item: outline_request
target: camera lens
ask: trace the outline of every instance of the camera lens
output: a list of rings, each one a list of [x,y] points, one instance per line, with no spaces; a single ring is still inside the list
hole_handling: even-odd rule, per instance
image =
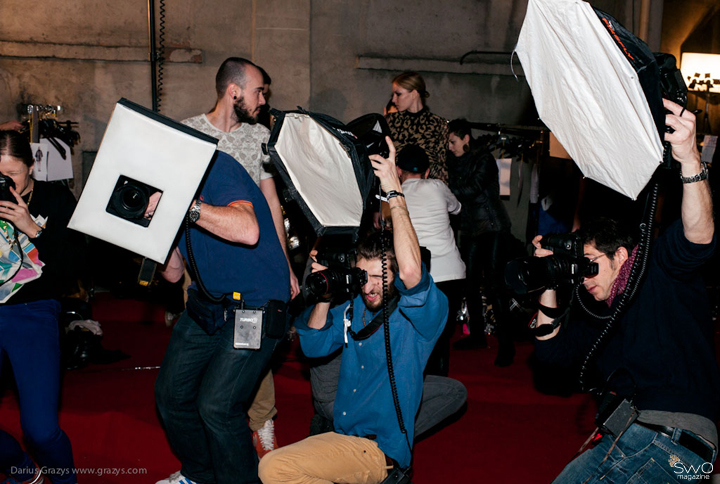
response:
[[[124,209],[134,213],[140,210],[144,211],[148,201],[146,195],[136,187],[127,185],[121,192],[121,201]]]

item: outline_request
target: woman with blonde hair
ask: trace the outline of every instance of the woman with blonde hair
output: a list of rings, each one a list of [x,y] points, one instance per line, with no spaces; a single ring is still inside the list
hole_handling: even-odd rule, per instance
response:
[[[425,103],[429,95],[426,89],[425,81],[419,73],[407,71],[402,73],[394,78],[392,82],[392,102],[398,111],[386,115],[387,120],[395,146],[398,151],[407,145],[412,144],[420,146],[427,154],[430,160],[430,167],[429,178],[437,178],[447,183],[446,153],[447,139],[447,120],[430,112]]]

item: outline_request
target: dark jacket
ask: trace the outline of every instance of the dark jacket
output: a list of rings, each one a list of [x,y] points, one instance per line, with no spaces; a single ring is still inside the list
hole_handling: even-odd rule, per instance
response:
[[[511,222],[503,204],[500,199],[499,178],[499,172],[495,159],[489,151],[482,147],[474,147],[471,142],[471,150],[458,158],[450,153],[447,161],[449,186],[456,198],[462,203],[461,218],[461,230],[468,235],[476,236],[489,232],[506,232],[510,230]]]

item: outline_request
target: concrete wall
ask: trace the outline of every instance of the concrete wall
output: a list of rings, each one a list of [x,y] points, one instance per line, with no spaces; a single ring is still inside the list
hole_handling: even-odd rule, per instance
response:
[[[228,56],[245,56],[264,66],[273,78],[271,104],[278,109],[293,109],[298,105],[348,121],[367,112],[381,112],[390,97],[391,78],[404,69],[419,70],[427,80],[430,110],[449,119],[463,117],[473,121],[514,125],[537,123],[530,91],[523,77],[513,78],[509,59],[524,18],[527,0],[419,0],[412,2],[397,0],[248,0],[195,2],[188,0],[167,1],[165,39],[167,48],[161,112],[177,120],[209,110],[214,103],[214,76],[218,65]],[[55,0],[51,7],[29,8],[24,0],[3,0],[0,6],[0,120],[17,119],[17,103],[60,104],[65,109],[61,118],[77,121],[83,139],[74,156],[76,192],[80,190],[82,151],[96,151],[114,104],[121,96],[150,107],[150,73],[147,50],[147,3],[138,1]],[[628,26],[639,18],[630,1],[608,0],[593,2]],[[470,55],[462,66],[458,63],[462,54],[473,50],[505,53],[494,55]],[[659,18],[651,21],[651,35],[659,39]],[[515,58],[516,72],[523,72]]]

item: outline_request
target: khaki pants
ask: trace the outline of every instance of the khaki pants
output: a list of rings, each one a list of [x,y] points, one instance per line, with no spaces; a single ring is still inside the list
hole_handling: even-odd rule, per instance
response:
[[[247,410],[250,430],[254,432],[262,428],[266,421],[271,420],[277,414],[277,410],[275,406],[275,394],[273,376],[272,371],[268,369],[261,381],[252,403]]]
[[[389,475],[385,455],[379,448],[376,442],[368,439],[329,432],[309,437],[292,445],[282,447],[269,453],[260,461],[259,474],[263,484],[287,483],[294,484],[378,484]]]

